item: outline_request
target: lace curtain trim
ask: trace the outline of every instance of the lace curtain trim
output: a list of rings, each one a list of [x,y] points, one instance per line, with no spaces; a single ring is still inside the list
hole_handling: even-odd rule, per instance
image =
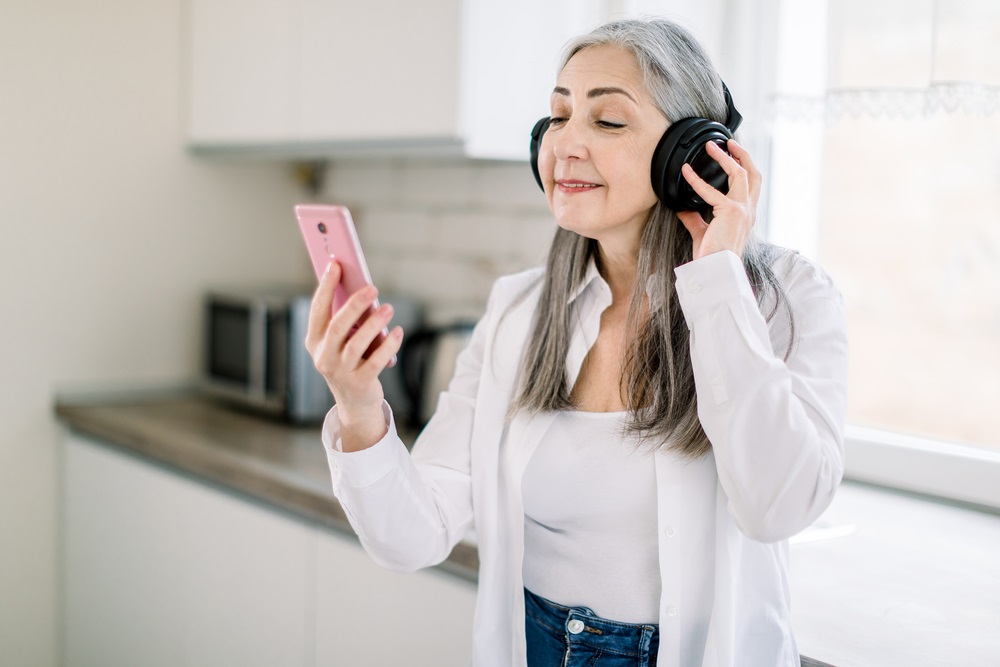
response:
[[[813,97],[777,95],[772,98],[772,113],[774,117],[793,120],[822,120],[832,122],[844,116],[859,117],[918,117],[941,113],[963,113],[972,115],[989,116],[1000,114],[1000,86],[994,86],[961,82],[935,82],[925,89],[855,89],[831,90],[823,97]]]

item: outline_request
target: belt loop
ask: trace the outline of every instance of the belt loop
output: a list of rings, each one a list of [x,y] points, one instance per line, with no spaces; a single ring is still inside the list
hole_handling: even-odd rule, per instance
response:
[[[656,631],[655,627],[646,625],[643,628],[640,639],[640,663],[643,667],[647,667],[652,664],[651,651],[651,643]]]

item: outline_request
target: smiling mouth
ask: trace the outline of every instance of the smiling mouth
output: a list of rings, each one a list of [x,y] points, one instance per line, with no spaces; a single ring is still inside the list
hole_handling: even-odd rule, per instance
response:
[[[561,191],[572,193],[591,191],[602,186],[598,184],[573,180],[557,180],[556,183],[559,187]]]

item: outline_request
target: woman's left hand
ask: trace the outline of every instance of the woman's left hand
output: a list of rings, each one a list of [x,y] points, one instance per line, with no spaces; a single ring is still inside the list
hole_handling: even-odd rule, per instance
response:
[[[755,222],[757,205],[761,188],[762,178],[746,150],[731,138],[728,142],[729,155],[713,142],[706,143],[708,154],[719,163],[728,176],[729,194],[723,194],[700,178],[688,163],[682,166],[682,174],[695,192],[712,208],[712,221],[709,225],[698,211],[677,212],[678,217],[692,236],[693,242],[693,260],[724,250],[730,250],[741,257],[748,237]]]

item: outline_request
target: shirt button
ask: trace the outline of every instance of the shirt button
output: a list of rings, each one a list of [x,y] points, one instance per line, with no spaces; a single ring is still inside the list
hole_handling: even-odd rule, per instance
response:
[[[670,607],[668,608],[667,609],[667,615],[672,617],[676,615],[678,610],[674,607]]]
[[[688,283],[688,288],[689,292],[693,294],[697,294],[701,292],[703,288],[702,282],[697,281],[693,280]]]
[[[664,534],[668,537],[673,537],[676,533],[676,532],[672,527],[668,527],[664,530]]]
[[[582,632],[585,626],[582,620],[574,619],[568,622],[568,629],[571,634],[578,634]]]

